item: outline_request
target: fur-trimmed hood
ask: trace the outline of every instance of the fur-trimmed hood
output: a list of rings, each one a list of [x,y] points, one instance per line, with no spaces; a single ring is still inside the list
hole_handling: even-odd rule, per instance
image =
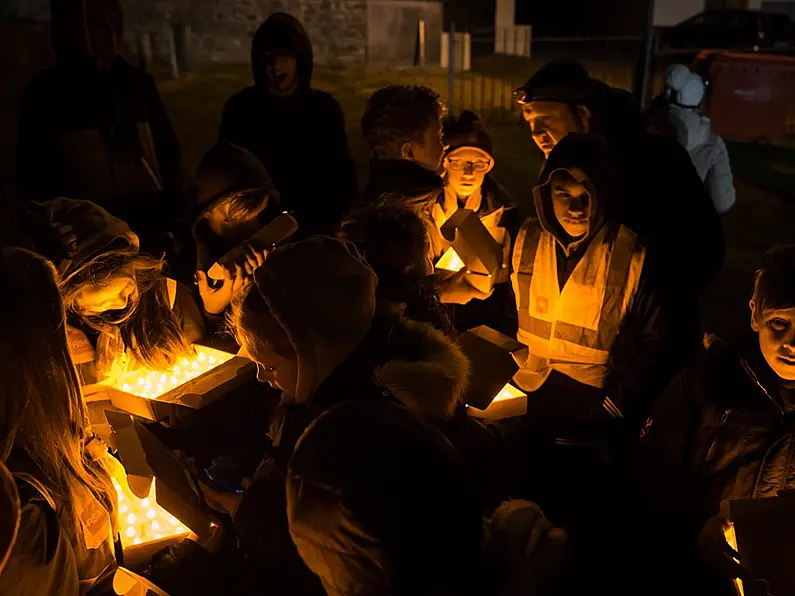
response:
[[[403,319],[395,326],[390,334],[389,346],[393,352],[393,359],[375,368],[374,379],[377,385],[387,390],[409,409],[431,421],[437,422],[449,419],[461,401],[469,381],[470,363],[458,345],[430,325]]]

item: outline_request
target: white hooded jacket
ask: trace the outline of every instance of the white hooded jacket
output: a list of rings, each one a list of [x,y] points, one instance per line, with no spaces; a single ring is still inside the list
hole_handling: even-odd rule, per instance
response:
[[[687,150],[695,167],[703,181],[718,213],[722,214],[726,212],[734,205],[736,198],[728,152],[723,139],[712,132],[710,119],[693,109],[670,105],[668,109],[668,120],[676,129],[677,139]]]

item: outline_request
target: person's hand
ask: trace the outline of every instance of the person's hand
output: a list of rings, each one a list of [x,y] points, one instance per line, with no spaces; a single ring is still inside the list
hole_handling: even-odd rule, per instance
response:
[[[260,250],[256,249],[250,245],[245,245],[245,259],[243,266],[245,272],[247,276],[252,277],[256,269],[263,264],[267,256],[268,252],[267,250]]]
[[[198,485],[204,496],[204,498],[208,506],[218,512],[227,514],[233,518],[243,499],[244,494],[220,491],[200,481],[199,480]]]
[[[739,553],[731,547],[727,541],[725,534],[731,523],[721,514],[717,514],[709,519],[703,527],[699,539],[699,548],[703,557],[712,567],[730,577],[742,579],[748,577],[748,572],[739,564],[740,557]]]
[[[210,288],[207,276],[203,271],[197,271],[196,276],[197,283],[205,311],[210,314],[216,315],[222,313],[231,303],[233,298],[250,284],[251,278],[245,274],[244,269],[239,265],[235,265],[235,273],[230,273],[227,269],[223,268],[223,277],[220,288]]]
[[[482,292],[466,282],[465,278],[467,271],[463,269],[443,280],[437,287],[437,293],[441,302],[447,304],[466,304],[473,300],[484,300],[491,296],[493,289],[488,293]]]

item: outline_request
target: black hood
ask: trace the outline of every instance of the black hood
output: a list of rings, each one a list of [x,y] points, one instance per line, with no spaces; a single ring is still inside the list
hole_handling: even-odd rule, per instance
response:
[[[110,28],[115,32],[117,48],[121,47],[124,25],[123,11],[120,0],[51,0],[50,4],[51,22],[50,28],[52,45],[57,59],[60,64],[69,64],[77,62],[89,62],[94,57],[90,43],[88,11],[89,6],[102,16],[102,25],[94,25]]]
[[[308,34],[299,20],[293,16],[286,13],[273,13],[259,28],[253,38],[251,50],[251,60],[253,76],[256,86],[268,87],[267,67],[265,61],[264,56],[266,49],[281,50],[288,50],[296,55],[299,82],[301,89],[309,89],[313,70],[313,49]]]
[[[204,217],[216,204],[233,194],[255,192],[260,192],[267,196],[266,206],[257,219],[264,226],[284,211],[279,201],[280,196],[266,168],[254,155],[245,149],[231,143],[222,142],[210,149],[203,159],[197,171],[196,180],[197,193],[196,200],[197,208],[192,227],[192,235],[197,241],[197,265],[204,270],[234,247],[217,236],[210,228]]]
[[[197,171],[196,178],[197,195],[196,200],[201,215],[220,199],[224,198],[233,193],[261,190],[266,192],[271,199],[279,200],[279,193],[268,171],[258,158],[246,149],[231,143],[222,142],[216,145],[206,153]]]
[[[570,133],[556,145],[546,162],[540,178],[540,183],[534,190],[535,205],[540,224],[564,246],[572,250],[572,240],[563,230],[553,213],[550,180],[553,173],[563,169],[585,183],[591,193],[592,203],[589,233],[580,243],[591,238],[607,222],[619,221],[621,206],[624,202],[626,190],[620,153],[604,138],[597,135],[582,133]]]
[[[410,160],[398,159],[371,159],[369,181],[365,192],[365,196],[368,202],[376,202],[386,195],[398,195],[408,199],[440,191],[444,185],[442,178],[435,173]]]

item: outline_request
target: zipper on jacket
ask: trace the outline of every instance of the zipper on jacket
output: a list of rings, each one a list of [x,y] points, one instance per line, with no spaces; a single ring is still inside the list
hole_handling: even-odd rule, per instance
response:
[[[723,427],[727,420],[731,412],[731,408],[724,409],[724,411],[715,430],[714,436],[711,444],[706,456],[706,460],[709,461],[712,457],[716,448],[721,428]]]

